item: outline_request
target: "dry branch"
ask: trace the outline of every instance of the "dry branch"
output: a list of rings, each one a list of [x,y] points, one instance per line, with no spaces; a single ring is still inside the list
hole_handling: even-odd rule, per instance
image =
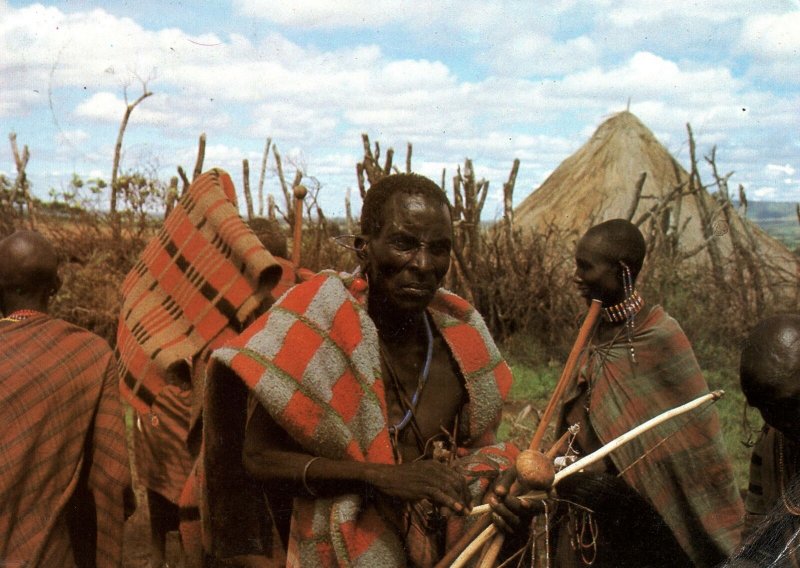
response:
[[[119,237],[120,228],[119,223],[119,217],[117,211],[117,200],[119,188],[118,183],[119,170],[121,158],[123,137],[131,115],[136,106],[154,93],[147,90],[147,81],[141,80],[143,92],[133,103],[128,103],[127,88],[124,89],[124,96],[126,107],[119,129],[114,149],[114,154],[111,178],[110,212],[113,236]]]
[[[243,171],[243,191],[246,203],[247,215],[248,220],[252,220],[255,216],[254,211],[252,196],[250,188],[249,171],[249,162],[247,159],[243,159],[242,167]]]
[[[258,188],[258,213],[259,217],[263,217],[264,213],[264,195],[263,191],[267,161],[271,144],[271,138],[268,137],[265,144],[265,148],[263,153]]]
[[[198,148],[198,152],[195,165],[193,172],[193,181],[197,179],[201,175],[204,161],[206,145],[206,134],[202,133],[199,138]]]

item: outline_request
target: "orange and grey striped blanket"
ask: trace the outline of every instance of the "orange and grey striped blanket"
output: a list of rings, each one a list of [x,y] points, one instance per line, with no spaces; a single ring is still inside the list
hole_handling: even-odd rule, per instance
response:
[[[333,459],[378,463],[395,463],[387,425],[387,410],[381,368],[377,331],[366,310],[366,281],[356,277],[326,271],[293,288],[235,340],[213,352],[206,387],[206,420],[214,420],[217,414],[209,398],[225,393],[227,409],[233,404],[228,385],[241,380],[274,420],[309,453]],[[374,504],[364,501],[360,495],[351,494],[330,498],[295,498],[287,554],[287,566],[407,566],[405,543],[390,522],[383,518]],[[496,460],[498,470],[511,464],[517,449],[493,444],[502,406],[512,382],[510,369],[502,358],[478,312],[463,299],[440,289],[427,310],[432,321],[446,342],[464,378],[468,398],[460,436],[468,450],[487,449],[482,457]],[[246,478],[232,478],[228,465],[242,453],[238,448],[229,459],[217,457],[230,448],[221,435],[245,427],[242,416],[224,425],[204,423],[209,513],[207,520],[214,555],[260,553],[223,540],[249,538],[251,543],[268,534],[267,527],[255,531],[241,494]]]
[[[236,336],[249,316],[269,297],[269,293],[280,277],[281,270],[273,258],[239,216],[234,187],[229,174],[214,168],[196,179],[167,218],[159,234],[150,241],[122,286],[123,304],[118,327],[117,346],[122,395],[144,416],[168,380],[169,371],[191,363],[191,359],[203,351]]]

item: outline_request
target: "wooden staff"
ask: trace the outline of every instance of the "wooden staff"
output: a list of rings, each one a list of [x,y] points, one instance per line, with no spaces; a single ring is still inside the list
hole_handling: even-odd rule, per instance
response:
[[[292,262],[295,267],[299,269],[302,244],[302,229],[303,207],[303,201],[307,193],[307,189],[302,185],[298,185],[294,187],[293,193],[295,198],[294,211],[294,226],[293,239]]]
[[[541,418],[529,447],[538,451],[539,446],[557,405],[571,380],[580,355],[588,342],[591,333],[600,315],[602,304],[600,300],[592,300],[589,310],[580,329],[564,368],[546,408]],[[436,564],[435,568],[445,568],[451,566],[455,559],[491,525],[491,515],[487,512],[466,531],[454,544],[440,561]],[[557,452],[568,434],[566,432],[548,453]],[[512,495],[520,492],[520,485],[515,482],[510,489]],[[498,539],[503,537],[499,534]]]
[[[588,312],[580,329],[577,337],[568,357],[565,366],[542,416],[529,446],[530,450],[539,451],[541,443],[555,411],[561,401],[564,394],[572,383],[580,359],[584,352],[601,312],[602,304],[600,300],[593,299]],[[489,568],[493,566],[502,547],[505,535],[501,533],[496,535],[479,563],[477,568]],[[520,486],[515,481],[510,491],[512,495],[517,494],[520,490]]]
[[[699,397],[680,406],[669,410],[652,418],[629,431],[621,435],[599,449],[577,461],[557,473],[553,483],[553,488],[566,477],[584,469],[590,465],[601,460],[612,452],[649,430],[671,419],[688,412],[708,402],[717,400],[724,395],[724,390],[718,390]],[[453,566],[463,566],[477,551],[468,547],[457,559]],[[489,504],[473,507],[472,515],[484,514],[491,511]],[[494,525],[489,525],[481,535],[484,543],[496,530]],[[532,498],[541,499],[543,494],[538,492],[525,495],[520,498]],[[471,551],[467,557],[467,550]]]
[[[601,312],[602,301],[594,299],[591,304],[563,370],[531,441],[529,448],[538,451],[547,428],[558,404],[571,381],[580,356],[582,354]]]

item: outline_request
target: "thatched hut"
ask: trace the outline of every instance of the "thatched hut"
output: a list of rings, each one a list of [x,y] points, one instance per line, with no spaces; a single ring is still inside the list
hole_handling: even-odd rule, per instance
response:
[[[735,285],[756,288],[755,301],[761,303],[775,295],[796,300],[798,283],[798,259],[788,248],[738,213],[736,206],[728,196],[727,178],[715,175],[712,193],[702,186],[694,164],[691,174],[684,169],[641,121],[628,111],[615,114],[602,123],[591,138],[579,150],[562,162],[540,187],[524,200],[514,212],[516,228],[544,230],[549,226],[570,231],[577,237],[592,225],[613,218],[626,218],[636,223],[645,235],[652,255],[669,255],[676,266],[708,265],[717,277]]]

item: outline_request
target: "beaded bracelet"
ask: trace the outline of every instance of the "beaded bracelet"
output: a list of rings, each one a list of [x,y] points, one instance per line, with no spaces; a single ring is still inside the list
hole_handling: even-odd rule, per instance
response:
[[[316,498],[318,495],[315,491],[310,488],[307,482],[307,475],[310,465],[317,460],[321,459],[321,456],[316,456],[307,461],[305,465],[303,471],[301,481],[302,479],[302,484],[307,493],[312,497]]]

